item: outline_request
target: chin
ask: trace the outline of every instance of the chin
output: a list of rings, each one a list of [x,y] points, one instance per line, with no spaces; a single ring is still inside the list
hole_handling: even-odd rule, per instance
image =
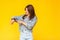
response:
[[[26,15],[28,15],[27,13]]]

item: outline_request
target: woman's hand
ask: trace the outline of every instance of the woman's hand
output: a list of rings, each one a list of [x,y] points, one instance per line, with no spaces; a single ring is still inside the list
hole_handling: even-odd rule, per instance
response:
[[[22,24],[26,26],[27,25],[24,21],[18,20],[16,21],[16,19],[11,19],[11,24],[13,24],[15,22],[20,23],[18,24]]]
[[[12,24],[16,21],[13,20],[11,20],[11,24]]]
[[[22,24],[26,26],[26,23],[24,21],[18,20],[17,22],[20,24]]]
[[[17,22],[16,18],[11,18],[11,24],[14,24],[12,23]]]

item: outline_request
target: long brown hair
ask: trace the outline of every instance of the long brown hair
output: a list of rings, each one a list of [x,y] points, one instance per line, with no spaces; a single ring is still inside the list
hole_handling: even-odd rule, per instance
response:
[[[35,14],[34,7],[30,4],[31,5],[27,5],[25,8],[25,11],[27,7],[29,13],[30,13],[29,19],[32,20],[30,19],[34,18]],[[24,17],[27,15],[24,15],[23,18],[24,20]]]

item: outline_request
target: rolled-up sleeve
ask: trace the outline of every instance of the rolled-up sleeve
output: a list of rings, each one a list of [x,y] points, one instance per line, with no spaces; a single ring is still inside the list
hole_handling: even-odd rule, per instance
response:
[[[36,23],[37,19],[36,16],[33,20],[26,22],[27,26],[25,26],[29,29],[32,29]]]
[[[17,20],[22,20],[22,16],[24,15],[19,15],[21,16],[13,16],[11,19],[15,18],[17,22]]]

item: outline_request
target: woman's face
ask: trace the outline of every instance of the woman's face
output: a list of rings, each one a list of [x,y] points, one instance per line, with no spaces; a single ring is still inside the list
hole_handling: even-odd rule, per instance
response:
[[[29,12],[27,8],[26,9],[25,11],[26,15],[29,15]]]

